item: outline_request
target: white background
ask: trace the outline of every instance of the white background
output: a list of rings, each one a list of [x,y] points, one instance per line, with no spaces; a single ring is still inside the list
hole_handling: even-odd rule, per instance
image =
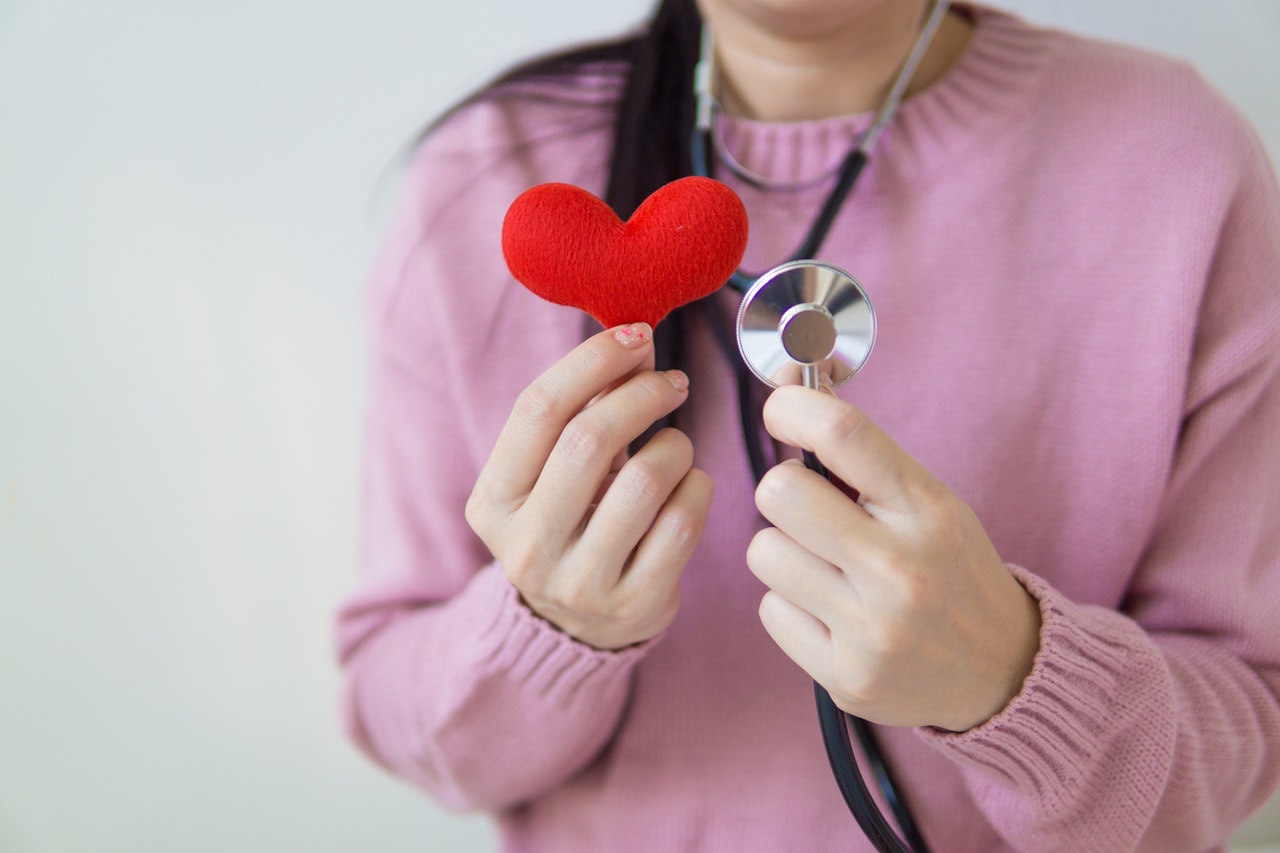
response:
[[[483,0],[452,4],[382,0],[330,5],[280,0],[0,0],[0,850],[5,853],[195,851],[453,851],[493,849],[486,820],[451,816],[359,759],[338,735],[329,633],[330,612],[352,577],[363,358],[360,286],[397,189],[399,155],[417,128],[444,105],[518,56],[588,36],[610,34],[641,17],[649,0]],[[1280,160],[1280,5],[1273,0],[1045,2],[1006,2],[1029,15],[1190,57],[1249,114]],[[1245,836],[1258,842],[1280,838],[1280,818],[1271,816]]]

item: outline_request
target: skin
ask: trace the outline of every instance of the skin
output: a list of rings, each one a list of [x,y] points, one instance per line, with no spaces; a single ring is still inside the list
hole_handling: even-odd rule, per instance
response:
[[[792,461],[770,470],[756,491],[757,508],[774,526],[758,533],[745,556],[750,569],[769,588],[760,605],[760,619],[778,646],[830,692],[838,707],[874,722],[898,726],[930,725],[962,732],[1003,710],[1030,672],[1039,641],[1038,605],[1006,568],[973,512],[858,409],[820,391],[788,386],[775,391],[765,407],[765,425],[775,439],[814,451],[835,476],[859,489],[859,499]],[[620,649],[654,637],[669,625],[678,610],[680,577],[705,525],[712,492],[710,478],[692,465],[694,448],[678,430],[663,430],[632,458],[625,454],[630,442],[688,398],[688,380],[680,371],[654,372],[651,330],[639,324],[603,332],[587,340],[536,380],[518,399],[467,505],[467,520],[501,564],[530,609],[564,632],[597,649]],[[715,29],[722,102],[732,112],[767,120],[811,119],[863,111],[876,105],[915,38],[928,4],[919,0],[699,0],[700,11]],[[940,32],[913,85],[917,90],[943,74],[963,51],[970,26],[953,14]]]
[[[894,726],[930,725],[961,732],[985,721],[1005,707],[1028,674],[1038,645],[1039,611],[1033,599],[1009,573],[973,512],[858,409],[826,393],[793,386],[777,389],[765,404],[765,426],[780,442],[814,451],[834,475],[861,491],[856,502],[841,488],[792,460],[770,470],[757,488],[756,506],[774,526],[758,532],[747,552],[748,567],[770,589],[759,606],[762,623],[781,649],[828,690],[839,707],[871,721]]]
[[[748,550],[748,566],[770,588],[760,605],[760,619],[780,648],[828,690],[839,707],[871,721],[896,726],[932,725],[961,732],[985,721],[1005,707],[1029,674],[1039,643],[1039,607],[1006,568],[973,512],[859,411],[830,395],[790,386],[774,392],[765,408],[765,426],[782,443],[814,451],[837,477],[861,491],[860,501],[791,460],[768,473],[757,490],[756,506],[775,527],[760,531]],[[770,122],[818,119],[873,110],[881,102],[930,8],[928,0],[698,0],[700,13],[714,29],[719,97],[729,112]],[[954,13],[947,16],[907,91],[908,96],[939,79],[962,54],[971,33],[971,23]]]
[[[718,95],[725,108],[734,115],[768,121],[813,120],[874,110],[881,103],[900,65],[913,46],[929,7],[927,0],[698,0],[699,13],[714,28]],[[973,27],[964,17],[951,13],[945,20],[907,91],[908,96],[937,80],[962,53]]]
[[[687,436],[675,429],[662,430],[631,458],[626,447],[656,421],[682,404],[688,397],[688,378],[680,371],[655,372],[651,329],[642,323],[597,333],[536,379],[518,398],[467,504],[466,519],[501,564],[528,607],[561,630],[597,649],[620,649],[654,637],[668,626],[678,610],[680,576],[703,530],[713,493],[709,476],[692,466],[693,448]]]

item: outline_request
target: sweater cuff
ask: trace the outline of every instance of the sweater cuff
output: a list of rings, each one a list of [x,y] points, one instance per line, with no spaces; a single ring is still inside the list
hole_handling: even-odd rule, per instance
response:
[[[502,674],[511,681],[547,699],[558,697],[568,702],[580,697],[591,702],[589,685],[601,685],[627,675],[663,635],[620,650],[599,650],[575,639],[536,614],[521,601],[518,591],[509,583],[501,567],[495,563],[487,567],[472,581],[477,598],[497,604],[478,639],[480,677]]]
[[[1097,749],[1103,748],[1112,722],[1131,713],[1124,686],[1138,675],[1134,668],[1161,667],[1158,652],[1150,648],[1150,661],[1142,651],[1151,646],[1135,623],[1113,610],[1073,603],[1040,578],[1018,566],[1010,565],[1009,570],[1038,602],[1042,619],[1039,650],[1021,690],[1001,712],[977,727],[958,733],[930,727],[916,730],[922,740],[961,765],[976,769],[993,781],[1022,790],[1043,792],[1050,801],[1069,795],[1065,788],[1090,776]]]

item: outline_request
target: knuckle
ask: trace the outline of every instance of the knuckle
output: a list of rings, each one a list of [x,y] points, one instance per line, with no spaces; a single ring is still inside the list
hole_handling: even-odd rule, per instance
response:
[[[571,355],[573,360],[570,370],[577,375],[594,375],[606,370],[611,362],[610,353],[617,352],[612,341],[605,343],[599,339],[593,339],[585,342],[574,350]]]
[[[641,633],[651,636],[666,627],[674,618],[679,608],[681,595],[679,582],[675,582],[663,589],[648,589],[643,592],[634,591],[621,597],[614,603],[612,616],[613,620],[634,630],[643,629]]]
[[[652,371],[646,371],[633,375],[625,385],[625,390],[634,397],[640,398],[638,402],[642,405],[649,404],[655,404],[666,398],[664,384],[668,390],[673,386],[659,373]]]
[[[825,431],[837,444],[856,443],[861,432],[867,428],[868,420],[865,414],[855,407],[847,405],[830,407],[825,416]]]
[[[574,614],[579,617],[592,617],[603,615],[603,610],[599,596],[587,585],[580,582],[559,584],[552,597],[557,606],[566,612]]]
[[[769,552],[769,546],[765,539],[768,528],[759,531],[754,535],[748,544],[745,556],[748,567],[758,576],[760,568],[766,563]]]
[[[626,594],[621,594],[614,604],[613,611],[613,619],[622,625],[633,626],[643,621],[647,613],[647,602],[642,601],[638,594],[633,592]]]
[[[665,538],[679,550],[694,544],[701,538],[706,522],[706,514],[684,505],[670,506],[664,513],[662,520]]]
[[[691,439],[681,430],[671,427],[664,427],[655,435],[649,444],[661,448],[675,458],[685,459],[689,460],[685,467],[691,467],[694,454],[694,448]]]
[[[561,407],[559,394],[544,380],[540,379],[527,386],[519,395],[513,408],[513,416],[523,422],[536,427],[544,426],[556,421]]]
[[[479,494],[478,488],[469,495],[464,506],[464,519],[473,531],[483,538],[485,534],[486,522],[486,514],[484,510],[484,498]]]
[[[588,461],[604,456],[612,457],[613,453],[613,430],[609,422],[587,409],[569,422],[562,432],[558,443],[562,451],[571,459],[579,461]]]
[[[865,709],[878,705],[881,701],[882,689],[873,673],[867,669],[854,667],[845,672],[838,686],[832,690],[832,699],[842,710],[856,714],[865,713]]]
[[[634,504],[647,505],[661,503],[671,491],[670,477],[661,465],[655,461],[644,457],[633,457],[624,467],[619,476],[630,495]]]
[[[779,630],[785,618],[784,599],[775,591],[768,589],[761,598],[757,609],[760,622],[772,634]]]
[[[633,626],[643,623],[652,617],[654,608],[653,602],[649,598],[636,591],[622,594],[615,603],[613,610],[613,618],[624,625]]]
[[[526,539],[518,539],[507,548],[501,560],[505,575],[510,583],[523,592],[532,592],[541,574],[542,557],[538,546]]]
[[[673,427],[665,427],[659,432],[665,439],[673,442],[682,448],[687,448],[691,453],[694,448],[692,440],[685,432],[680,429]]]
[[[686,472],[682,483],[688,492],[692,492],[692,498],[704,513],[708,510],[714,496],[715,490],[713,478],[704,470],[691,466]]]
[[[778,506],[785,500],[792,487],[792,478],[793,472],[790,465],[777,465],[766,472],[757,486],[755,494],[755,501],[758,508],[764,510],[768,507]]]
[[[910,493],[908,499],[915,506],[919,507],[922,516],[941,527],[959,526],[963,516],[968,507],[942,482],[932,477],[912,478],[909,484]]]
[[[759,577],[778,558],[781,532],[772,527],[766,527],[757,532],[749,542],[746,553],[746,560],[749,568]]]
[[[941,494],[938,500],[921,504],[916,516],[916,527],[912,535],[914,550],[935,565],[940,566],[963,562],[963,556],[974,539],[975,531],[981,531],[981,525],[976,515],[968,505],[947,492]]]
[[[898,595],[903,611],[909,614],[923,614],[930,613],[936,610],[937,597],[932,584],[924,577],[917,573],[910,571],[902,571],[897,574]],[[901,636],[894,634],[894,640],[902,640]]]
[[[888,666],[890,662],[897,658],[905,640],[904,629],[898,620],[890,618],[881,618],[874,621],[864,629],[864,642],[867,650],[869,666],[864,667],[863,677],[868,688],[874,679],[874,673]]]
[[[944,488],[929,502],[931,530],[935,537],[939,537],[948,542],[958,542],[966,538],[966,532],[974,522],[976,516],[968,505],[953,496]]]
[[[661,615],[668,620],[673,619],[675,615],[678,611],[682,600],[682,588],[680,583],[677,582],[670,585],[663,599]]]
[[[943,615],[943,604],[934,583],[925,571],[921,571],[909,558],[901,555],[893,555],[884,562],[886,590],[892,603],[889,613],[899,615],[905,620],[928,618],[937,618]],[[888,636],[896,641],[904,639],[902,632],[891,632]],[[891,615],[886,621],[891,624],[899,624]]]
[[[867,553],[867,559],[872,560],[879,569],[881,575],[896,585],[902,584],[906,578],[912,575],[914,568],[909,556],[898,547],[879,547]]]

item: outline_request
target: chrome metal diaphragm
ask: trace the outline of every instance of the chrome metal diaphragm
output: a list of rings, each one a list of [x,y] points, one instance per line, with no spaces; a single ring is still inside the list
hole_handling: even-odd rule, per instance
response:
[[[737,317],[737,341],[743,359],[754,375],[772,387],[793,384],[815,385],[818,375],[825,374],[834,388],[844,383],[863,366],[875,342],[876,318],[869,298],[859,282],[842,269],[820,261],[796,260],[777,266],[761,276],[745,294]]]

